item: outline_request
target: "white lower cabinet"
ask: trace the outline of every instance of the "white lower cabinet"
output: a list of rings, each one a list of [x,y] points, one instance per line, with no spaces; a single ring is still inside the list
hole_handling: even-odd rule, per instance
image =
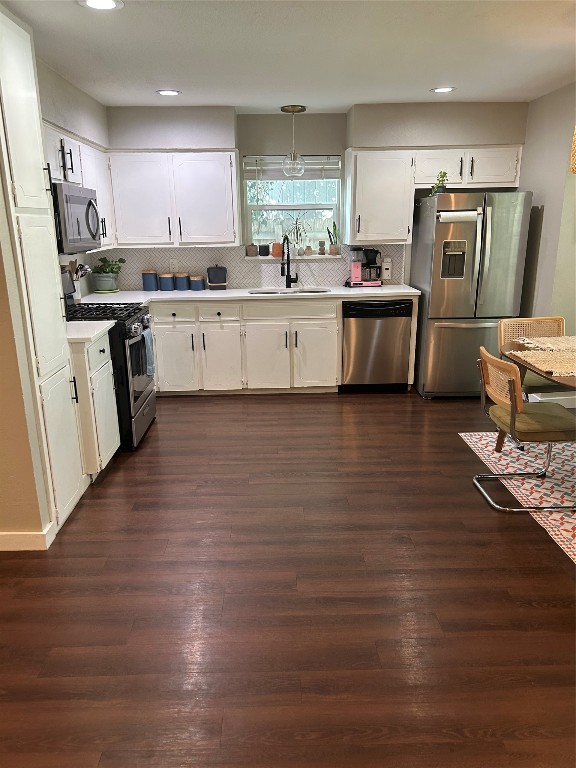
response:
[[[240,322],[223,323],[200,323],[203,388],[207,390],[237,390],[243,387],[242,369],[242,359]]]
[[[113,371],[111,362],[108,333],[107,331],[89,341],[69,339],[72,356],[72,361],[77,390],[83,468],[85,473],[93,475],[101,471],[110,461],[120,446],[120,440]]]
[[[158,389],[162,392],[195,391],[200,388],[198,348],[198,330],[196,324],[190,323],[175,322],[169,325],[155,325],[155,342],[157,378]]]
[[[261,301],[240,305],[223,302],[218,304],[204,303],[195,306],[186,302],[153,305],[157,379],[159,392],[227,391],[246,389],[282,389],[316,387],[335,387],[340,381],[340,347],[335,303],[307,302],[282,303]]]
[[[318,321],[303,321],[291,322],[293,337],[293,387],[302,387],[334,386],[339,383],[338,344],[338,326],[336,320]]]
[[[48,460],[57,524],[61,526],[71,512],[89,484],[89,480],[82,467],[79,432],[75,396],[74,380],[68,364],[43,382],[39,386],[48,453]]]
[[[290,323],[286,321],[276,322],[247,322],[245,328],[245,367],[247,388],[289,388],[291,379]]]

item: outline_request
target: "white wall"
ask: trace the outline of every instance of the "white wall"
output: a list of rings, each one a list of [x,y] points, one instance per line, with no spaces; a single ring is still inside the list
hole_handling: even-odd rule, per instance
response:
[[[560,315],[566,318],[566,334],[571,335],[576,335],[576,187],[576,175],[568,171],[566,175],[566,180],[563,209],[561,219],[555,276],[552,296],[551,311],[553,315]]]
[[[516,144],[524,142],[527,107],[526,103],[418,103],[364,104],[354,105],[348,113],[347,147],[424,147],[450,145],[479,145]]]
[[[569,169],[570,148],[575,122],[575,87],[573,83],[532,102],[529,106],[520,180],[520,189],[534,191],[532,224],[529,239],[525,285],[522,302],[522,314],[546,315],[551,313],[554,287],[556,277],[559,240],[566,187],[566,175]],[[570,259],[574,260],[574,240]],[[574,286],[572,282],[572,297],[574,301]],[[559,274],[559,280],[565,279]]]
[[[88,140],[104,148],[108,147],[109,141],[107,114],[106,108],[94,99],[65,80],[41,61],[37,59],[38,84],[41,110],[43,119],[80,137]]]
[[[236,117],[234,107],[165,107],[108,107],[108,123],[111,149],[234,149],[236,145]]]

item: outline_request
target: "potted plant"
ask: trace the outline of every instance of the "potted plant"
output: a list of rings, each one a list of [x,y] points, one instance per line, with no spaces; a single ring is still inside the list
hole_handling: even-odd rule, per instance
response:
[[[447,172],[443,171],[439,171],[436,181],[432,187],[429,196],[432,196],[438,193],[442,193],[446,191],[446,187],[448,180],[448,176]]]
[[[117,259],[109,259],[105,256],[98,258],[98,262],[92,269],[93,290],[98,293],[105,292],[118,292],[117,282],[122,266],[126,261],[122,256]]]
[[[286,233],[295,249],[297,249],[298,255],[303,255],[304,252],[303,243],[308,232],[308,229],[303,217],[288,215],[291,222]]]
[[[339,255],[339,245],[338,247],[339,236],[338,229],[336,223],[337,222],[333,222],[332,229],[327,228],[327,232],[329,240],[329,255]]]

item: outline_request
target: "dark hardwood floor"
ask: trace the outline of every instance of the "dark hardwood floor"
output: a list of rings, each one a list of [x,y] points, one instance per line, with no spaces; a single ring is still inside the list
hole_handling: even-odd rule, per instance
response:
[[[476,400],[423,401],[417,394],[386,395],[262,396],[160,399],[158,419],[136,453],[119,455],[104,480],[92,486],[48,552],[0,554],[0,764],[9,768],[574,768],[574,564],[528,514],[502,516],[489,508],[472,485],[472,475],[484,466],[457,433],[491,428]]]

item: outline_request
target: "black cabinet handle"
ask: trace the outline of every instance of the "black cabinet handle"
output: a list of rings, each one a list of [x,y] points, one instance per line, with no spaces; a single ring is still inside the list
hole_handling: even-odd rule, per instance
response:
[[[471,158],[470,171],[470,177],[473,178],[474,172],[474,157]]]
[[[170,240],[172,238],[171,227],[171,220],[169,216],[168,218],[168,226],[169,236]]]
[[[99,349],[99,353],[101,354],[105,354],[106,353],[106,349],[104,347],[103,349]]]
[[[105,217],[101,217],[101,234],[103,238],[107,237],[106,221]]]
[[[285,348],[288,349],[288,331],[286,331],[285,334]]]
[[[459,173],[460,179],[462,179],[463,173],[463,156],[461,156],[460,161],[460,168]]]
[[[172,314],[172,317],[176,317],[176,313],[174,311]]]
[[[72,398],[72,400],[76,402],[77,403],[79,402],[78,397],[78,393],[76,379],[74,376],[70,383],[72,383],[74,388],[74,394]]]
[[[298,346],[298,331],[295,331],[295,348],[299,347]]]
[[[221,317],[221,312],[219,311],[216,313],[218,317]]]
[[[49,186],[50,187],[45,190],[52,194],[53,190],[52,189],[52,179],[50,163],[48,161],[46,166],[43,170],[47,172],[48,176]]]
[[[182,240],[182,230],[181,219],[180,217],[178,218],[179,228],[180,240]]]
[[[203,331],[202,336],[203,349],[206,350],[205,337],[205,335]]]
[[[71,149],[66,152],[70,157],[70,171],[73,175],[74,171],[74,167],[72,150]],[[66,171],[66,167],[65,165],[65,169]]]
[[[194,336],[194,334],[191,334],[191,347],[193,352],[195,351]]]
[[[357,233],[361,232],[360,231],[360,226],[361,218],[359,214],[357,217]]]

